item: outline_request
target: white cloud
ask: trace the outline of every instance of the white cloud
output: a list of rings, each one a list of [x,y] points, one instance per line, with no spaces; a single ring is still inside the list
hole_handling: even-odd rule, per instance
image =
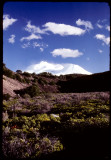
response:
[[[41,39],[43,38],[39,35],[33,34],[33,32],[30,36],[26,37],[23,37],[19,40],[21,41],[28,40],[29,41],[35,39]]]
[[[106,26],[106,28],[109,32],[110,30],[110,26]]]
[[[42,26],[46,28],[43,30],[47,31],[50,31],[54,34],[58,34],[62,36],[73,35],[81,35],[85,33],[85,30],[84,30],[80,28],[69,25],[63,24],[59,24],[51,22],[49,22],[44,25]]]
[[[26,24],[25,30],[31,33],[35,33],[44,34],[46,33],[44,29],[39,29],[41,28],[34,26],[36,25],[31,25],[31,21],[28,21],[27,26]]]
[[[93,29],[93,26],[90,21],[86,21],[79,19],[76,21],[76,24],[79,26],[84,25],[86,29]]]
[[[39,47],[43,48],[43,49],[48,47],[48,44],[43,43],[39,43],[35,41],[35,43],[34,41],[32,45],[33,47],[34,48]]]
[[[33,49],[34,48],[42,46],[37,42],[33,42],[32,47],[33,45]]]
[[[15,35],[11,35],[9,39],[8,38],[8,42],[13,44],[14,42],[15,44]]]
[[[43,52],[44,50],[44,48],[40,48],[40,51]]]
[[[48,48],[48,45],[43,43],[39,43],[35,41],[33,42],[28,41],[28,42],[21,45],[22,48],[30,48],[28,47],[37,48],[38,47],[39,48],[42,53],[47,46]]]
[[[25,49],[25,48],[29,48],[30,46],[30,42],[26,42],[28,43],[24,43],[21,47]]]
[[[97,27],[101,29],[103,28],[103,26],[97,23]]]
[[[57,71],[63,69],[63,66],[59,64],[57,64],[49,63],[45,61],[41,61],[40,63],[36,64],[34,64],[28,67],[26,70],[27,71],[31,73],[35,72],[36,73],[49,72],[53,71]]]
[[[78,51],[77,49],[75,50],[63,48],[59,48],[61,49],[54,49],[51,53],[54,57],[59,56],[64,57],[62,58],[66,58],[70,57],[75,58],[80,56],[84,54],[83,53]]]
[[[3,30],[5,30],[11,25],[18,20],[13,18],[12,17],[11,19],[9,15],[5,14],[4,16],[3,14]]]
[[[72,64],[71,63],[63,64],[50,63],[45,61],[41,61],[40,63],[34,64],[31,65],[26,68],[25,71],[32,73],[35,72],[37,74],[44,72],[49,72],[55,75],[59,75],[72,74],[76,73],[83,74],[91,74],[91,72],[89,72],[84,69],[78,65]]]
[[[100,54],[101,53],[104,52],[100,49],[98,50]]]
[[[96,33],[95,38],[101,40],[107,45],[109,45],[110,41],[110,37],[105,37],[105,35],[101,34],[97,34]]]
[[[101,20],[98,20],[96,25],[97,25],[98,28],[102,29],[102,28],[107,30],[110,31],[110,26],[107,24],[105,24],[107,20],[105,19]]]

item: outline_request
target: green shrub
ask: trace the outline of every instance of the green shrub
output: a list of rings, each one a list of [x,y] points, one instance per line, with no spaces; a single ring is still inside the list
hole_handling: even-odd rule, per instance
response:
[[[17,70],[16,73],[21,74],[22,74],[22,71],[21,70]]]
[[[4,67],[3,68],[3,75],[6,75],[8,77],[13,78],[13,72],[10,70]]]
[[[42,122],[45,121],[50,121],[50,117],[45,113],[43,114],[38,114],[37,116],[37,120]]]
[[[40,91],[38,86],[37,85],[33,85],[31,86],[30,86],[24,89],[19,90],[15,90],[16,95],[17,94],[20,94],[22,97],[26,94],[30,95],[30,97],[34,97],[39,95]]]
[[[34,97],[38,95],[40,91],[39,90],[38,86],[37,85],[33,85],[29,87],[27,91],[28,94],[32,97]]]
[[[63,145],[61,144],[59,140],[57,141],[56,141],[53,147],[53,151],[59,151],[63,150]]]
[[[30,82],[30,80],[29,79],[25,77],[24,80],[25,82],[29,84]]]
[[[11,96],[7,93],[8,94],[3,94],[3,100],[7,100],[6,101],[10,99]]]
[[[19,74],[15,74],[15,79],[19,81],[20,82],[22,82],[22,80]]]
[[[53,81],[52,81],[48,84],[53,85],[56,83]]]
[[[38,79],[39,84],[43,85],[47,84],[47,81],[41,77]]]
[[[27,72],[24,72],[23,75],[27,77],[31,77],[31,74]]]

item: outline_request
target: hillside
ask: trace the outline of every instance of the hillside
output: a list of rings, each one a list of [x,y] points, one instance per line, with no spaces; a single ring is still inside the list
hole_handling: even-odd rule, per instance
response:
[[[12,97],[16,95],[16,93],[14,93],[14,90],[19,90],[27,87],[29,85],[20,82],[18,81],[3,75],[3,93],[7,94],[7,93],[11,95]]]
[[[35,96],[36,95],[40,93],[56,93],[79,92],[83,92],[102,91],[109,91],[110,89],[110,85],[109,87],[110,81],[110,71],[104,72],[102,73],[98,73],[90,75],[76,74],[72,74],[56,76],[46,72],[38,74],[33,73],[31,74],[27,72],[23,72],[22,74],[22,71],[18,70],[15,72],[12,71],[7,68],[4,63],[3,68],[3,94],[8,94],[13,97],[17,95],[16,94],[23,96],[26,94],[28,94],[33,97],[35,92]]]
[[[3,96],[2,127],[2,139],[3,159],[19,159],[23,158],[40,160],[75,159],[90,159],[91,156],[94,159],[101,159],[108,160],[109,156],[109,141],[110,135],[109,131],[110,121],[110,103],[109,80],[110,72],[107,72],[90,75],[74,74],[55,76],[51,74],[46,72],[39,74],[30,74],[19,70],[15,72],[13,72],[4,66],[3,67],[3,91],[4,95]],[[92,91],[97,90],[96,93]]]
[[[59,80],[58,85],[62,87],[60,87],[60,92],[88,92],[103,91],[110,91],[110,86],[111,78],[109,77],[111,77],[110,73],[111,75],[110,71],[105,71],[107,72],[98,73],[90,75],[86,75],[74,77],[73,79],[70,79],[66,81],[60,81]]]

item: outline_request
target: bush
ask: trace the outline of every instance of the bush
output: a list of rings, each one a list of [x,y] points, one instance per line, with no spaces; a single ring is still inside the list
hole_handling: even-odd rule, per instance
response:
[[[27,94],[31,96],[29,97],[34,97],[39,95],[40,91],[37,85],[34,85],[30,86],[24,89],[19,90],[15,90],[13,91],[17,94],[21,94],[19,95],[23,97],[26,93]]]
[[[4,67],[3,68],[3,75],[6,75],[8,77],[13,78],[13,72],[10,70]]]
[[[52,81],[48,84],[53,85],[56,83],[53,81]]]
[[[16,73],[21,74],[22,74],[22,71],[21,70],[17,70]]]
[[[10,99],[11,96],[7,93],[8,94],[3,94],[3,100],[7,100],[6,101]]]
[[[32,75],[30,73],[26,72],[24,72],[23,75],[27,77],[30,77]]]
[[[37,96],[39,92],[39,89],[37,85],[33,85],[29,87],[28,90],[27,90],[30,96],[33,97]]]
[[[22,80],[19,74],[15,74],[15,79],[21,82],[22,82]]]
[[[38,79],[39,84],[43,85],[47,84],[47,81],[41,77]]]
[[[24,81],[29,84],[30,82],[31,81],[27,78],[24,78]]]

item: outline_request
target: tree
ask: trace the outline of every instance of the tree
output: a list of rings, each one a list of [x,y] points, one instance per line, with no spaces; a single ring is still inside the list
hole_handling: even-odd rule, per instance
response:
[[[21,74],[22,74],[22,71],[21,70],[17,70],[16,73]]]

